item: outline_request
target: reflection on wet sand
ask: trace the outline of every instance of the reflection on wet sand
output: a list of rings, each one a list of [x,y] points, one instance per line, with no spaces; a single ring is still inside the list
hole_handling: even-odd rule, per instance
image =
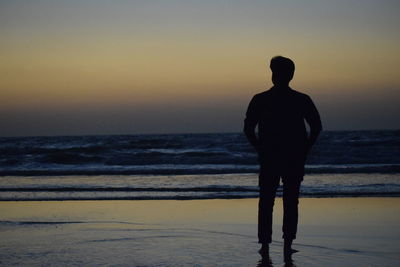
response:
[[[104,265],[123,266],[213,266],[217,262],[221,266],[397,266],[399,261],[398,252],[400,231],[398,226],[400,222],[400,198],[327,198],[313,199],[301,198],[302,217],[300,221],[301,233],[295,246],[300,252],[284,260],[284,244],[279,235],[279,225],[275,230],[276,237],[271,244],[268,254],[262,257],[256,252],[260,247],[256,241],[257,199],[168,201],[32,201],[0,202],[0,256],[3,266],[45,266],[61,262],[66,262],[78,266],[100,266]],[[282,198],[277,198],[276,203],[277,207],[282,207]],[[276,209],[280,216],[282,209]]]
[[[260,250],[259,253],[261,255],[261,259],[258,262],[256,266],[257,267],[273,267],[273,263],[271,258],[270,256],[269,249],[267,250]],[[293,261],[292,256],[293,252],[290,252],[284,251],[284,266],[287,267],[296,267],[296,266]]]
[[[269,249],[268,251],[261,253],[260,251],[260,254],[262,258],[261,258],[256,266],[257,267],[272,267],[273,265],[269,252]]]

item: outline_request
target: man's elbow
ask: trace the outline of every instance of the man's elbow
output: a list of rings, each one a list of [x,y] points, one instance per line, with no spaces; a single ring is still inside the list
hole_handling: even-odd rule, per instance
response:
[[[311,128],[311,133],[312,131],[315,135],[319,135],[319,134],[322,130],[322,126],[323,125],[319,124]]]
[[[323,130],[322,123],[319,123],[317,128],[318,132],[321,132]]]
[[[251,134],[251,132],[248,128],[244,127],[243,130],[244,135],[247,137],[249,137]]]
[[[255,127],[251,127],[250,125],[246,124],[245,124],[243,128],[243,132],[246,136],[250,136],[255,134]]]

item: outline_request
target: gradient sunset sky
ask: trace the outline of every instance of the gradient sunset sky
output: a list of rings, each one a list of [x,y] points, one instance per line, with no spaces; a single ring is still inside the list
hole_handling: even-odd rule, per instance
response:
[[[270,58],[277,55],[287,56],[294,60],[297,68],[291,88],[310,94],[319,109],[325,130],[382,129],[400,129],[400,1],[338,0],[333,1],[315,0],[280,1],[226,0],[152,0],[136,1],[72,0],[64,1],[18,0],[0,1],[0,136],[102,134],[229,132],[240,132],[247,105],[252,96],[271,87],[269,64]]]

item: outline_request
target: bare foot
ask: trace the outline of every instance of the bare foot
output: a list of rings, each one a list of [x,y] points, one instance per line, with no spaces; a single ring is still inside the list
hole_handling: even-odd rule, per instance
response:
[[[286,251],[284,252],[289,253],[291,254],[299,252],[299,251],[295,249],[290,248]]]
[[[269,254],[269,244],[262,244],[262,246],[258,252],[260,253],[258,254],[265,255]]]
[[[284,240],[284,253],[287,254],[292,254],[298,252],[298,250],[292,249],[292,246],[291,248],[293,240],[289,239],[288,240]]]

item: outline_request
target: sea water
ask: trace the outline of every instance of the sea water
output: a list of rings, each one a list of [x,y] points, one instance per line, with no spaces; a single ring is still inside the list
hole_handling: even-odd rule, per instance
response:
[[[108,199],[192,199],[215,198],[242,198],[258,196],[258,167],[256,154],[242,133],[217,133],[211,134],[126,135],[88,136],[14,137],[0,137],[0,200],[29,200]],[[400,130],[387,131],[323,131],[306,162],[306,173],[301,192],[302,196],[316,197],[349,196],[400,196]],[[278,195],[282,194],[279,188]]]

